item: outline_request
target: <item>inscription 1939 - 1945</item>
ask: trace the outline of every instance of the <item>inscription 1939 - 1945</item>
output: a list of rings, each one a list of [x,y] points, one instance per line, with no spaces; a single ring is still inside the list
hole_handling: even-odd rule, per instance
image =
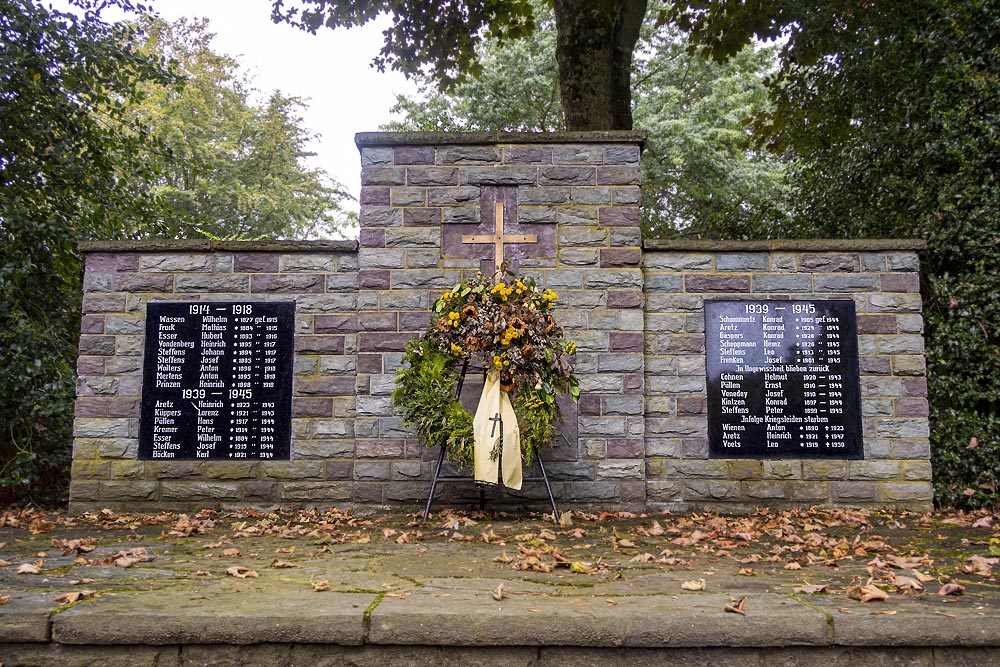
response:
[[[220,303],[179,303],[149,303],[147,307],[140,428],[140,460],[252,460],[289,459],[290,445],[294,302]]]
[[[825,300],[821,301],[711,301],[705,303],[709,428],[709,452],[711,458],[863,458],[855,304],[849,300]]]

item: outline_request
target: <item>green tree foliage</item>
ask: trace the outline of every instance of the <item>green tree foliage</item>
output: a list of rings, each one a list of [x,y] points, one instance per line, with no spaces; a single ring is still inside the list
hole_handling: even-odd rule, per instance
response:
[[[167,85],[172,80],[156,60],[135,54],[135,34],[131,27],[106,25],[89,11],[82,18],[45,9],[29,0],[0,0],[0,493],[10,499],[38,498],[50,482],[62,482],[68,460],[75,374],[76,338],[79,327],[80,270],[75,248],[78,238],[114,235],[126,220],[149,219],[154,207],[141,182],[151,176],[142,158],[148,139],[141,131],[124,134],[117,130],[125,115],[125,107],[136,99],[135,80],[151,80]]]
[[[149,152],[158,173],[151,190],[164,204],[167,215],[158,220],[155,228],[136,231],[171,237],[206,235],[217,237],[254,238],[260,237],[281,238],[326,237],[341,234],[351,218],[340,206],[349,195],[325,171],[308,166],[308,145],[314,137],[302,124],[303,101],[274,90],[263,104],[255,103],[252,82],[242,74],[235,59],[210,50],[212,36],[206,19],[190,21],[184,18],[173,23],[147,17],[139,22],[145,37],[140,47],[152,56],[166,58],[185,80],[184,86],[169,86],[147,81],[138,85],[144,99],[127,107],[133,122],[146,127],[165,150]]]
[[[763,238],[785,219],[784,163],[767,152],[752,149],[747,125],[754,115],[770,110],[763,79],[773,64],[773,51],[763,48],[746,48],[724,65],[688,51],[686,36],[670,24],[656,21],[659,12],[652,11],[638,43],[632,79],[635,125],[650,132],[643,160],[646,234],[659,236],[728,234],[743,238]],[[399,95],[393,111],[404,115],[384,128],[397,131],[554,131],[564,129],[555,53],[556,34],[553,15],[543,2],[536,2],[533,11],[540,28],[528,38],[516,41],[486,41],[479,50],[480,75],[457,84],[446,93],[437,93],[432,80],[423,80],[419,99]]]
[[[135,24],[108,24],[94,7],[115,4],[127,10],[143,10],[127,1],[74,0],[79,13],[64,13],[45,8],[36,0],[0,0],[0,500],[52,499],[64,492],[68,481],[77,342],[80,329],[81,268],[76,246],[80,239],[139,238],[149,236],[291,236],[333,233],[346,218],[337,208],[343,192],[324,172],[306,167],[308,134],[300,122],[301,101],[274,92],[262,106],[251,103],[249,85],[239,77],[234,61],[209,52],[205,24],[171,26],[150,20]]]
[[[797,3],[784,0],[756,3],[750,12],[742,3],[710,0],[680,10],[677,17],[716,57],[726,57],[752,36],[785,36],[780,69],[769,84],[775,111],[760,118],[757,129],[772,148],[795,156],[791,179],[801,206],[794,230],[800,236],[913,237],[927,239],[928,247],[921,260],[932,429],[932,454],[938,503],[970,506],[997,503],[1000,468],[1000,280],[1000,178],[1000,4],[975,0],[866,1]]]
[[[537,4],[529,0],[452,0],[416,3],[403,0],[294,0],[295,6],[286,9],[285,0],[272,0],[274,21],[286,21],[314,33],[321,27],[333,28],[363,25],[385,12],[393,23],[384,33],[384,46],[373,64],[382,70],[387,66],[434,83],[446,92],[455,84],[485,72],[479,57],[483,42],[503,43],[535,35]],[[555,17],[545,29],[555,31],[555,59],[566,128],[573,130],[627,130],[632,128],[631,89],[630,78],[633,53],[647,7],[647,0],[550,0],[545,12]]]

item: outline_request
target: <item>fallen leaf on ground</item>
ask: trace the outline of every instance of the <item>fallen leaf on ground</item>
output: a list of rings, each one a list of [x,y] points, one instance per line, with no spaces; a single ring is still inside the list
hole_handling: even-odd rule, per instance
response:
[[[793,561],[787,564],[782,568],[785,570],[791,570],[789,571],[801,570],[802,568],[801,564]]]
[[[17,568],[16,574],[30,574],[32,575],[41,573],[41,568],[33,563],[24,563]]]
[[[756,574],[755,570],[750,567],[740,567],[738,573],[739,575],[746,576],[755,576]]]
[[[944,596],[953,595],[959,595],[963,593],[965,589],[963,585],[955,583],[947,583],[940,588],[938,595]]]
[[[904,592],[911,591],[920,592],[924,590],[923,584],[915,578],[901,575],[896,575],[893,580],[893,585],[899,590]]]
[[[330,585],[328,580],[324,580],[319,582],[315,582],[311,583],[313,592],[322,592],[330,590]]]
[[[504,584],[500,583],[496,589],[492,593],[493,599],[497,601],[501,601],[509,596],[504,590]]]
[[[72,580],[68,583],[71,585],[80,585],[93,583],[93,579],[87,578],[81,578],[83,579]]]
[[[896,615],[898,611],[892,610],[878,610],[880,611],[875,611],[871,612],[871,615]]]
[[[511,557],[504,551],[500,555],[493,559],[494,562],[509,563],[515,560]]]
[[[864,603],[870,602],[885,601],[888,599],[888,594],[872,584],[867,584],[862,586],[849,586],[847,590],[848,596]]]
[[[118,556],[113,562],[113,566],[125,569],[132,567],[135,563],[135,560],[126,556]]]
[[[249,578],[258,578],[259,574],[255,571],[249,568],[242,566],[235,566],[227,568],[226,572],[231,576],[242,579]]]
[[[96,596],[96,591],[90,590],[83,590],[74,592],[62,594],[53,598],[53,601],[63,604],[71,604],[77,602],[78,600]]]
[[[300,566],[286,560],[275,560],[271,563],[270,567],[275,568],[296,568]]]
[[[236,548],[228,548],[223,550],[220,554],[221,557],[227,558],[240,557],[240,550]]]
[[[727,604],[724,608],[724,612],[734,613],[741,615],[745,615],[744,609],[744,605],[747,599],[747,596],[743,596],[736,602],[731,604]]]
[[[6,605],[9,601],[11,596],[7,595],[0,595],[0,605]]]
[[[822,593],[827,591],[827,585],[819,585],[805,584],[805,585],[793,588],[793,593],[798,594],[813,594]]]
[[[969,558],[966,564],[960,567],[963,572],[980,576],[988,577],[992,576],[992,571],[991,566],[1000,563],[1000,559],[996,558],[986,558],[976,555]]]
[[[680,587],[684,590],[695,591],[702,591],[706,590],[706,581],[703,577],[695,580],[688,580],[682,583]]]
[[[619,602],[615,600],[608,598],[604,601],[609,605],[614,606],[618,606]]]

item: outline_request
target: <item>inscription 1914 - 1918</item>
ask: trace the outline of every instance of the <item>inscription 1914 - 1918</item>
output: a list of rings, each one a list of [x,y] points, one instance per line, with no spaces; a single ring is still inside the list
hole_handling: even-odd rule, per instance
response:
[[[290,443],[294,302],[210,303],[149,303],[147,307],[139,447],[140,460],[265,460],[290,458]]]
[[[710,458],[864,458],[861,428],[855,304],[849,300],[820,301],[711,301],[705,303],[709,428]]]

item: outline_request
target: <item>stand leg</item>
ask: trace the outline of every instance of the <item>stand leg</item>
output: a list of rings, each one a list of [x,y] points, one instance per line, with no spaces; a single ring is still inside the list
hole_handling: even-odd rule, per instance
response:
[[[435,469],[429,494],[423,515],[423,521],[425,522],[429,519],[429,514],[437,482],[438,482],[445,455],[445,448],[442,446]]]
[[[558,524],[560,520],[560,516],[551,488],[550,482],[541,457],[536,455],[546,488],[549,499],[553,509],[554,520]]]
[[[430,491],[423,516],[425,523],[428,519],[433,497],[443,464],[445,456],[445,448],[441,446],[441,449],[430,488]],[[456,398],[460,398],[463,385],[469,362],[468,359],[464,359],[462,368],[456,389]]]

